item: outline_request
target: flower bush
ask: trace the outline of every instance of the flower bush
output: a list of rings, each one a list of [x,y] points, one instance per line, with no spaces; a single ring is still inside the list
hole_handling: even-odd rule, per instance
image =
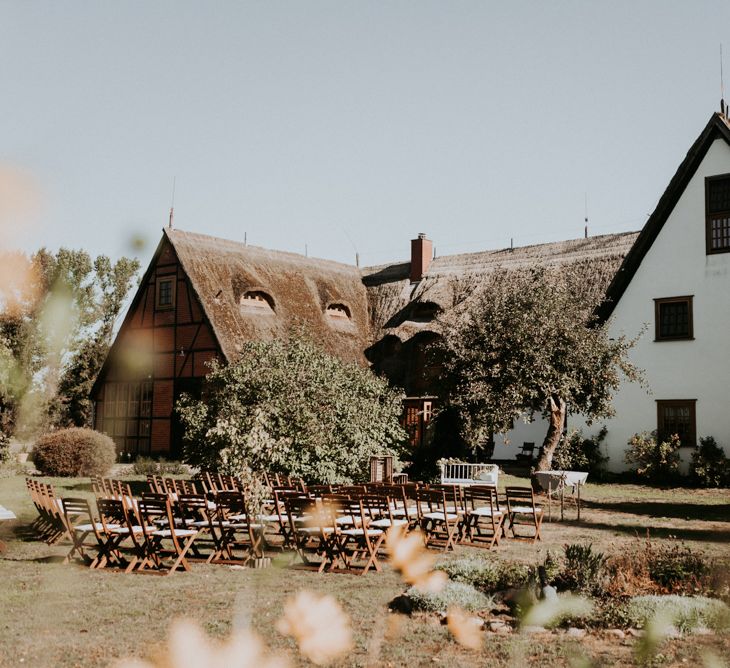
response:
[[[668,441],[658,442],[656,432],[648,433],[644,432],[633,436],[628,443],[629,447],[625,455],[625,463],[633,465],[637,476],[650,482],[661,483],[670,481],[678,476],[679,470],[679,450],[681,443],[677,435],[672,435]]]

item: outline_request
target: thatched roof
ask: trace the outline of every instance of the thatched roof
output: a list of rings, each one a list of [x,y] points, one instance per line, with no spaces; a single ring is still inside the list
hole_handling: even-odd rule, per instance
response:
[[[366,290],[356,267],[279,251],[273,251],[215,237],[166,228],[165,235],[172,245],[192,284],[225,356],[229,361],[237,358],[243,343],[254,338],[266,340],[285,336],[291,328],[304,324],[311,335],[329,351],[344,360],[365,364],[363,352],[368,344],[368,311]],[[264,302],[241,303],[241,298],[248,293],[263,293],[271,299],[273,310]],[[342,309],[330,316],[326,309],[333,305],[343,305],[351,317],[343,317]]]
[[[465,299],[487,274],[500,270],[518,270],[538,266],[552,267],[558,270],[565,265],[578,266],[585,278],[583,288],[599,301],[637,237],[638,232],[628,232],[559,242],[439,257],[435,258],[420,283],[411,284],[409,278],[409,263],[400,263],[363,269],[363,282],[367,286],[373,339],[393,334],[403,341],[432,328],[430,313],[446,311]]]

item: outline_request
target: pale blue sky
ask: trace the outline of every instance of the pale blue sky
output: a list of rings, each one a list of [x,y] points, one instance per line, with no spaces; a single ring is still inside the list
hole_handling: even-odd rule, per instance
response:
[[[41,203],[32,226],[17,206],[0,223],[17,231],[13,241],[27,250],[64,245],[117,256],[128,251],[127,239],[140,232],[150,241],[141,258],[146,263],[167,219],[173,176],[177,179],[175,222],[179,228],[242,240],[246,231],[250,244],[301,252],[353,263],[355,245],[365,265],[408,257],[409,240],[419,231],[429,233],[439,254],[504,247],[512,236],[519,245],[582,236],[586,190],[593,233],[640,229],[693,140],[719,105],[719,43],[730,53],[730,3],[724,1],[524,2],[199,2],[1,1],[0,6],[0,166],[33,179]]]

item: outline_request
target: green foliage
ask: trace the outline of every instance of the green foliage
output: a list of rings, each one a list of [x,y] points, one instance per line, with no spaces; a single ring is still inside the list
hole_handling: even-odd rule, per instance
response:
[[[114,443],[108,436],[90,429],[80,428],[70,428],[51,432],[38,439],[33,450],[32,457],[36,468],[45,475],[62,477],[83,476],[105,476],[115,462],[116,454]]]
[[[553,460],[553,468],[560,470],[588,471],[593,479],[599,479],[605,474],[605,464],[609,459],[601,454],[601,446],[607,434],[607,430],[604,425],[595,437],[584,438],[581,430],[574,430],[566,437],[561,440],[554,453]]]
[[[672,591],[692,591],[698,589],[701,581],[710,570],[703,554],[693,551],[690,547],[683,544],[677,544],[669,545],[663,544],[659,546],[649,545],[646,554],[649,577],[657,584],[665,590]]]
[[[182,475],[188,473],[188,469],[182,462],[174,461],[167,461],[163,458],[156,460],[145,457],[139,457],[134,462],[132,466],[132,472],[136,475]]]
[[[690,478],[695,485],[702,487],[730,487],[730,460],[726,457],[723,449],[718,446],[714,438],[710,436],[699,439],[699,448],[692,455],[692,460],[690,466]]]
[[[0,430],[0,465],[4,464],[9,461],[12,457],[10,450],[10,440],[8,436],[4,431]]]
[[[593,551],[592,544],[575,544],[565,544],[563,565],[556,580],[561,586],[571,591],[588,594],[599,592],[606,558],[603,553]]]
[[[523,414],[557,416],[567,407],[592,419],[613,415],[612,398],[622,379],[639,380],[640,372],[628,361],[627,352],[634,342],[622,337],[610,340],[606,325],[598,325],[594,319],[595,295],[587,292],[581,282],[586,278],[571,267],[561,267],[560,272],[541,268],[523,271],[496,272],[489,276],[481,287],[443,319],[443,340],[439,348],[449,391],[448,401],[459,413],[462,433],[473,445],[486,441],[490,434],[508,431]],[[550,445],[542,451],[548,466],[561,431],[552,429]]]
[[[42,248],[30,258],[20,254],[1,254],[0,261],[13,263],[21,276],[11,295],[0,292],[0,429],[27,438],[52,425],[87,425],[91,414],[88,393],[110,344],[114,324],[139,267],[138,261],[123,258],[113,264],[105,255],[92,260],[86,251],[63,249],[54,254]]]
[[[528,566],[517,563],[474,556],[469,556],[450,559],[437,565],[436,569],[446,572],[452,581],[470,585],[482,592],[488,593],[507,589],[524,587],[529,583],[531,576],[531,571]]]
[[[677,435],[672,435],[668,441],[658,443],[655,431],[651,433],[643,432],[632,436],[628,443],[629,447],[625,454],[625,463],[633,465],[637,476],[650,482],[657,483],[669,482],[677,478],[679,473],[679,450],[681,443]]]
[[[413,587],[407,590],[406,594],[411,600],[414,609],[429,612],[445,612],[452,607],[458,607],[467,611],[477,611],[491,609],[494,600],[470,585],[463,582],[447,581],[443,588],[437,592],[425,592]]]
[[[190,464],[211,470],[222,469],[239,475],[246,471],[270,470],[303,477],[307,480],[335,483],[366,479],[370,455],[399,455],[406,436],[399,423],[402,408],[400,394],[367,369],[347,364],[325,352],[301,335],[294,334],[287,340],[246,342],[238,361],[225,367],[214,366],[205,380],[202,402],[184,396],[176,407],[185,429],[184,458]]]
[[[726,604],[718,600],[699,596],[657,595],[648,595],[633,597],[623,608],[623,625],[630,627],[644,628],[652,618],[661,617],[668,621],[681,631],[688,632],[700,627],[704,627],[720,631],[726,629],[730,618],[730,610]]]

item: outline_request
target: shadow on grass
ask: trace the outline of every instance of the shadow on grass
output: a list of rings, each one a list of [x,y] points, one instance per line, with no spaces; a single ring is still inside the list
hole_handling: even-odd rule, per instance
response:
[[[25,563],[42,563],[46,564],[65,563],[65,557],[61,555],[48,555],[50,556],[36,557],[16,558],[0,557],[0,561],[8,562]]]
[[[582,507],[606,511],[660,518],[671,518],[689,520],[695,520],[719,522],[730,522],[730,504],[699,504],[645,501],[582,501]]]
[[[626,534],[641,539],[652,538],[673,538],[690,541],[701,541],[715,543],[730,543],[730,531],[720,531],[702,528],[690,528],[660,527],[652,525],[631,523],[613,524],[606,522],[599,522],[588,520],[582,520],[581,522],[569,521],[563,523],[576,528],[583,528],[592,530]]]

